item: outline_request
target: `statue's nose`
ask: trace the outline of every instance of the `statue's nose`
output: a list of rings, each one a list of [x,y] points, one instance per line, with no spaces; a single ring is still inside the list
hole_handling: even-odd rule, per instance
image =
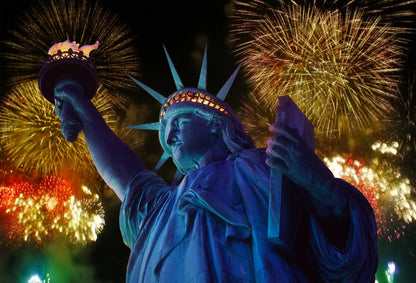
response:
[[[177,142],[178,138],[178,132],[179,131],[171,129],[173,130],[169,131],[166,141],[167,144],[171,146]]]

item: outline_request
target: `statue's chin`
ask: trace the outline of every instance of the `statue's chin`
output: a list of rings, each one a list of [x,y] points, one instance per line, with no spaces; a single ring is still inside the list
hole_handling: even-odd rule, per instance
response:
[[[194,161],[185,162],[182,160],[183,161],[179,161],[173,157],[173,161],[178,169],[182,174],[185,174],[195,169],[199,168],[198,163]]]
[[[60,126],[61,131],[65,138],[68,142],[74,142],[76,141],[78,136],[82,129],[82,126],[80,122],[76,120],[66,120],[61,123],[61,128]]]

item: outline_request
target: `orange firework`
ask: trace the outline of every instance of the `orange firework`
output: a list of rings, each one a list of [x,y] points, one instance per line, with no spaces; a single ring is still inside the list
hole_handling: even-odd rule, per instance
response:
[[[38,182],[11,182],[6,186],[0,187],[0,211],[2,215],[1,221],[6,230],[3,233],[7,235],[9,244],[16,244],[20,242],[33,242],[42,246],[49,240],[54,238],[63,236],[70,241],[77,244],[81,244],[91,241],[95,241],[104,224],[104,211],[98,195],[92,193],[86,188],[77,188],[67,180],[61,177],[50,175]]]

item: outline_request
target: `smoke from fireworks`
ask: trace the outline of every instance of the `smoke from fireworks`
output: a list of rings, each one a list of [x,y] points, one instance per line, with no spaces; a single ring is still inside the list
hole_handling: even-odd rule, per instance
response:
[[[67,40],[76,41],[82,45],[89,44],[98,40],[100,44],[100,48],[94,52],[92,60],[97,66],[97,71],[101,85],[113,92],[135,87],[127,75],[137,76],[138,70],[138,58],[134,48],[132,35],[128,27],[122,24],[116,15],[104,10],[97,1],[85,0],[65,1],[57,0],[42,0],[31,3],[32,5],[19,19],[10,32],[10,39],[4,42],[7,50],[3,55],[5,62],[6,71],[10,78],[9,83],[13,85],[32,80],[37,80],[41,64],[47,59],[47,51],[53,44]]]
[[[382,130],[382,137],[387,142],[398,141],[398,155],[401,161],[401,166],[404,173],[416,183],[416,101],[416,70],[407,75],[398,99],[393,102],[393,108],[388,118],[385,122],[385,126]]]
[[[358,129],[364,129],[386,116],[391,107],[390,99],[398,94],[398,79],[394,74],[401,68],[404,51],[404,40],[398,37],[402,29],[380,24],[380,19],[376,18],[363,20],[363,11],[347,11],[344,15],[339,11],[323,11],[313,6],[289,5],[285,8],[273,9],[266,15],[253,13],[249,4],[239,3],[243,10],[238,11],[241,20],[233,28],[234,36],[249,37],[248,41],[237,46],[237,52],[247,73],[248,80],[259,100],[268,106],[277,106],[277,96],[289,95],[302,110],[315,126],[316,132],[329,136],[343,136],[351,134]],[[247,20],[243,20],[243,15],[247,15]]]

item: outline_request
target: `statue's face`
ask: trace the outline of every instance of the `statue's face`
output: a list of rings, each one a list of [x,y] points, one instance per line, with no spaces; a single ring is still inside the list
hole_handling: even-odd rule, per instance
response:
[[[165,132],[165,141],[167,145],[171,147],[172,153],[172,157],[177,166],[185,172],[201,167],[206,160],[209,155],[216,140],[214,135],[210,127],[205,119],[192,113],[183,113],[171,118],[167,122]]]

